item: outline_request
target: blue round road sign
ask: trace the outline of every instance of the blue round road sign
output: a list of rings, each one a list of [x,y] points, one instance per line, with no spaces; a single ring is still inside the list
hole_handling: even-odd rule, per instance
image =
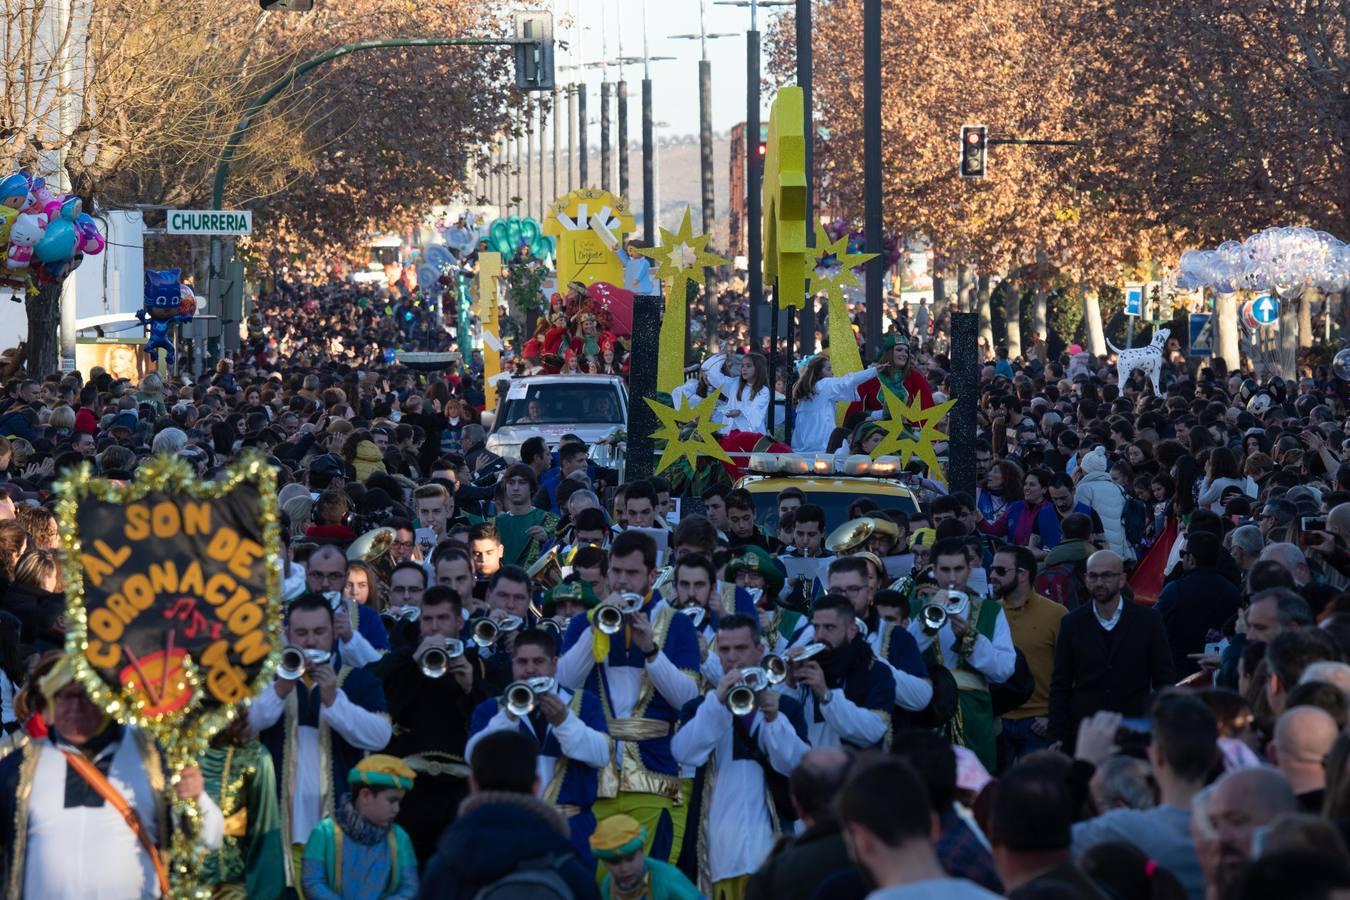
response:
[[[1275,324],[1279,321],[1280,303],[1278,299],[1270,295],[1262,295],[1254,300],[1252,304],[1252,316],[1260,325],[1267,326]]]

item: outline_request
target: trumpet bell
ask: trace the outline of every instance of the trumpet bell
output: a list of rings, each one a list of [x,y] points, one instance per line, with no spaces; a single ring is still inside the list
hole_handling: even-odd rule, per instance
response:
[[[794,653],[790,649],[788,660],[789,664],[798,664],[811,660],[825,652],[828,646],[820,642],[812,642],[799,649],[799,652]]]
[[[480,618],[475,620],[471,630],[471,638],[476,645],[482,649],[486,649],[494,645],[500,636],[501,630],[497,622],[487,618]]]
[[[595,625],[602,633],[610,635],[618,633],[623,628],[624,612],[620,607],[610,604],[605,604],[598,607],[595,614]]]
[[[558,547],[554,546],[545,553],[528,569],[527,573],[532,582],[545,591],[550,590],[563,581],[563,576]]]
[[[305,651],[298,647],[287,645],[283,650],[276,672],[276,678],[283,680],[294,681],[302,677],[307,662]]]
[[[444,676],[448,670],[449,658],[445,650],[437,647],[428,647],[417,660],[423,675],[429,678],[436,679]]]
[[[765,674],[766,679],[769,685],[776,685],[785,681],[788,674],[788,668],[787,663],[782,657],[775,654],[766,654],[761,661],[761,666]]]
[[[519,718],[530,715],[536,706],[539,695],[552,692],[556,685],[554,679],[544,676],[515,682],[508,686],[503,695],[503,701],[506,708],[511,714]]]
[[[395,537],[395,529],[391,527],[379,527],[366,532],[356,539],[348,548],[346,552],[346,558],[350,561],[372,562],[390,551]]]
[[[741,683],[728,690],[726,704],[730,712],[736,716],[745,716],[753,713],[755,709],[755,692],[749,685]]]

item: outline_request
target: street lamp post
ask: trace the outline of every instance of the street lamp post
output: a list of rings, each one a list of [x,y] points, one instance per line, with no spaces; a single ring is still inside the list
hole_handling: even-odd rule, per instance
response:
[[[882,242],[882,184],[881,33],[881,0],[864,0],[864,73],[863,82],[864,104],[863,119],[864,141],[865,221],[865,252],[878,254],[866,264],[866,317],[868,358],[875,359],[881,349],[883,298],[882,282],[885,265]]]

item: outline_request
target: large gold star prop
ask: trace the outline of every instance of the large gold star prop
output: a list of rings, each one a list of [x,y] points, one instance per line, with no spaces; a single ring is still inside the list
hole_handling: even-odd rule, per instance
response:
[[[654,473],[659,473],[681,459],[688,459],[691,467],[696,468],[698,457],[709,456],[728,463],[733,461],[716,440],[716,432],[721,426],[711,419],[720,392],[715,390],[691,408],[685,397],[681,396],[678,410],[649,397],[644,398],[661,421],[661,426],[652,436],[653,440],[667,442]]]
[[[636,251],[657,263],[657,276],[667,282],[668,288],[659,340],[657,386],[658,391],[672,393],[684,380],[684,352],[688,302],[686,292],[689,281],[701,281],[706,268],[727,264],[727,260],[707,250],[710,235],[693,233],[689,206],[686,208],[680,228],[673,233],[661,228],[661,247],[641,248]]]
[[[827,295],[828,323],[832,369],[836,375],[845,375],[862,370],[863,365],[851,324],[843,290],[844,286],[859,286],[854,269],[878,255],[869,253],[851,254],[847,252],[849,237],[847,233],[831,244],[824,227],[817,225],[816,237],[809,290],[812,296],[822,292]]]
[[[957,401],[953,399],[925,409],[920,406],[922,400],[916,396],[906,403],[883,384],[881,390],[886,404],[888,416],[879,423],[885,432],[885,437],[870,454],[874,459],[886,455],[900,456],[902,470],[915,456],[928,466],[929,477],[945,485],[946,479],[934,447],[934,442],[947,440],[948,435],[938,429],[938,425]]]

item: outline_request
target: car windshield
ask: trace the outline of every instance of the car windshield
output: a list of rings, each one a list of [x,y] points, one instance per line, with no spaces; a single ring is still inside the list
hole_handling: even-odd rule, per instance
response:
[[[803,487],[807,503],[817,505],[825,509],[827,534],[847,520],[848,507],[861,496],[868,495],[865,491],[851,492],[812,491],[809,487]],[[777,491],[772,491],[752,492],[756,513],[756,520],[764,525],[772,533],[776,534],[778,524]],[[878,493],[869,493],[883,510],[897,509],[912,513],[919,511],[917,505],[911,497],[889,496]]]
[[[524,396],[512,396],[517,390],[509,391],[497,419],[497,427],[528,424],[624,424],[620,409],[618,393],[613,385],[602,383],[575,384],[571,383],[549,383],[524,386]]]

